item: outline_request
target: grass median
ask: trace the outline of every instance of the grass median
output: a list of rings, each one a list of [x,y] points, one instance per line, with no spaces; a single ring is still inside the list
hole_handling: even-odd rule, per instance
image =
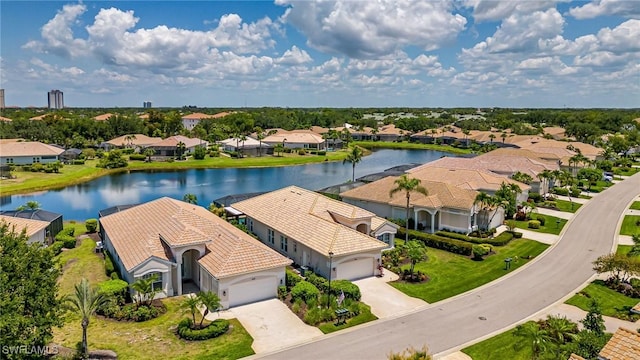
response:
[[[630,309],[638,303],[638,299],[631,298],[608,288],[602,280],[596,280],[565,302],[567,304],[575,306],[585,311],[589,311],[591,301],[596,300],[601,308],[602,315],[613,317],[629,321],[637,321],[640,315],[631,314]]]

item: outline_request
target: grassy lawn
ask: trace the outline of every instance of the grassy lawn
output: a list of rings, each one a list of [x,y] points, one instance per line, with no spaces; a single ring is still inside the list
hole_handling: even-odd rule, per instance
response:
[[[475,261],[463,256],[432,248],[427,249],[428,261],[416,264],[415,271],[420,270],[429,276],[430,280],[419,284],[395,282],[389,283],[394,287],[410,296],[422,299],[428,302],[433,303],[457,295],[485,284],[502,276],[516,269],[530,261],[523,258],[530,256],[534,257],[543,252],[549,246],[535,241],[524,239],[517,239],[502,247],[494,247],[495,254],[488,256],[484,261]],[[520,260],[512,262],[510,270],[505,270],[504,259],[508,257],[514,258],[517,256]],[[404,267],[409,268],[409,264]]]
[[[636,210],[640,210],[640,201],[634,201],[630,207],[630,209]]]
[[[636,299],[628,297],[606,287],[602,280],[596,280],[564,303],[575,306],[588,312],[591,299],[596,299],[601,307],[602,315],[616,317],[625,320],[629,320],[629,310],[638,303],[640,302],[640,299]],[[634,321],[638,319],[638,315],[635,315]]]
[[[626,215],[623,220],[620,231],[621,236],[622,235],[628,235],[630,236],[636,234],[640,232],[639,226],[635,224],[637,223],[636,222],[640,221],[640,216],[636,215]]]
[[[591,196],[581,194],[580,193],[579,198],[584,199],[590,199],[593,197]]]
[[[282,154],[282,156],[247,157],[239,159],[230,158],[225,156],[212,158],[208,157],[202,160],[189,159],[184,161],[166,162],[159,162],[129,161],[129,167],[111,170],[96,168],[97,160],[87,161],[85,165],[65,165],[58,174],[50,173],[29,172],[15,171],[16,179],[1,180],[0,187],[0,195],[7,195],[52,189],[85,182],[105,175],[124,171],[147,170],[174,170],[208,168],[230,168],[287,166],[328,161],[342,161],[347,155],[347,150],[328,152],[326,156],[314,155]]]
[[[613,169],[614,174],[617,175],[630,176],[640,171],[640,168],[633,168],[635,167],[627,168],[623,168],[617,167]]]
[[[514,336],[515,328],[461,350],[464,353],[468,355],[474,360],[489,360],[498,359],[521,360],[528,360],[532,359],[531,347],[529,346],[513,347],[519,340],[519,338]]]
[[[231,326],[229,333],[217,338],[204,341],[190,342],[179,339],[175,334],[176,324],[185,316],[179,308],[181,297],[162,300],[167,308],[167,312],[152,320],[145,322],[120,322],[102,318],[92,317],[88,331],[89,349],[109,349],[117,352],[120,359],[157,359],[158,357],[176,359],[237,359],[254,354],[251,346],[253,339],[236,319],[230,320]],[[73,285],[79,282],[82,277],[88,278],[93,285],[106,279],[102,259],[94,253],[95,243],[90,239],[85,239],[80,246],[63,252],[59,256],[60,264],[64,266],[64,271],[59,281],[61,295],[73,292]],[[82,334],[79,315],[73,313],[66,313],[64,327],[54,330],[54,342],[70,348],[75,348],[75,344],[81,340]]]
[[[447,145],[426,144],[405,142],[395,142],[373,141],[354,141],[353,143],[364,148],[371,149],[379,148],[392,149],[406,149],[427,150],[431,150],[440,151],[459,154],[467,154],[472,152],[471,149],[462,149]]]
[[[547,215],[540,214],[536,214],[535,217],[542,216],[545,218],[545,225],[540,227],[539,229],[534,229],[528,228],[528,221],[516,221],[516,227],[527,230],[543,233],[555,234],[558,235],[567,222],[567,220]],[[556,221],[560,220],[559,225]]]
[[[344,324],[337,326],[334,325],[334,322],[321,324],[317,327],[325,334],[330,333],[347,328],[362,324],[371,321],[378,319],[375,315],[372,314],[370,310],[370,306],[365,304],[361,304],[361,310],[360,314],[352,318],[347,320]]]
[[[623,255],[627,255],[631,250],[633,246],[629,245],[618,245],[616,252],[618,254]]]
[[[564,200],[558,200],[560,199],[556,200],[555,200],[557,207],[558,210],[560,211],[574,213],[583,205],[578,203]]]

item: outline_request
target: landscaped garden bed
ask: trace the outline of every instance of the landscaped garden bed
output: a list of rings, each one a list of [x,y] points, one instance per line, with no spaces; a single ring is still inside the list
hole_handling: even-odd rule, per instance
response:
[[[640,319],[640,315],[631,313],[630,309],[640,302],[640,297],[632,297],[624,295],[611,288],[605,281],[597,280],[590,284],[565,302],[588,312],[591,301],[595,300],[599,303],[603,315],[614,317],[624,320],[634,322]]]
[[[526,217],[522,220],[518,220],[518,216],[514,221],[515,227],[528,230],[542,233],[546,233],[558,235],[560,233],[567,222],[567,220],[556,217],[551,216],[542,214],[531,214],[528,218]]]
[[[288,268],[286,274],[286,286],[282,286],[279,290],[280,299],[305,323],[319,328],[324,334],[377,319],[371,312],[369,306],[360,302],[361,294],[358,286],[347,280],[332,280],[330,290],[328,280],[311,272],[305,272],[305,278],[298,275]]]

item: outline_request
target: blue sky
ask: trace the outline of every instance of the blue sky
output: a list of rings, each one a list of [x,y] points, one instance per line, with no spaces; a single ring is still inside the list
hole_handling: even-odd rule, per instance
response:
[[[131,1],[40,2],[36,1],[0,1],[0,87],[4,88],[7,106],[46,106],[46,91],[58,88],[64,92],[66,107],[140,107],[146,99],[158,107],[178,107],[189,104],[204,107],[280,106],[285,107],[397,107],[638,107],[640,103],[640,0],[601,0],[583,1],[555,0],[492,1],[472,0],[410,1],[406,0],[264,1]]]

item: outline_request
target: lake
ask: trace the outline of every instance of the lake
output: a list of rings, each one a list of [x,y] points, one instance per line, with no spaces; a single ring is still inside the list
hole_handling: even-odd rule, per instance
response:
[[[352,175],[352,167],[350,163],[334,162],[321,163],[283,167],[200,169],[173,171],[132,171],[106,176],[81,184],[69,186],[59,189],[22,195],[5,196],[1,200],[0,210],[13,210],[31,200],[38,201],[43,209],[63,214],[65,220],[83,220],[98,216],[98,211],[112,206],[145,202],[164,196],[180,199],[187,193],[195,194],[200,205],[207,206],[214,200],[227,195],[255,192],[270,191],[291,185],[295,185],[309,189],[316,190],[350,180]],[[426,163],[444,156],[457,156],[449,153],[430,150],[396,150],[384,149],[375,151],[370,155],[365,157],[356,167],[356,178],[381,171],[394,166],[411,163]]]

